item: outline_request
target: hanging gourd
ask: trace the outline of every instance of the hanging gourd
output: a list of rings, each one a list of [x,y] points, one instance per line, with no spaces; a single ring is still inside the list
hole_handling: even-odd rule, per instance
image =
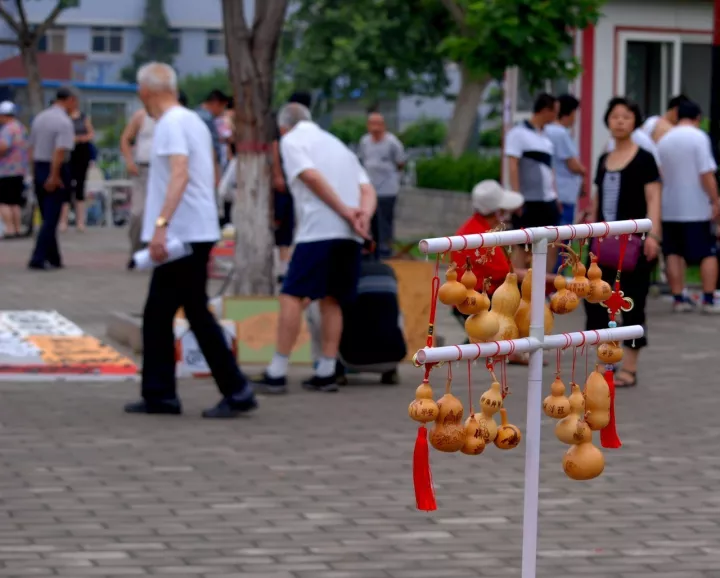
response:
[[[611,399],[609,386],[603,375],[597,371],[597,365],[595,370],[590,373],[586,382],[584,392],[586,417],[585,418],[590,428],[594,431],[601,430],[607,426],[610,420],[610,413]]]
[[[436,450],[444,452],[455,452],[460,450],[463,446],[465,442],[465,428],[462,423],[463,411],[463,407],[459,399],[451,394],[451,379],[447,379],[444,396],[437,401],[438,413],[434,426],[430,433],[429,439],[431,444]]]
[[[531,307],[532,269],[528,269],[521,285],[521,300],[514,317],[516,325],[518,329],[519,337],[528,337],[530,332],[531,314]],[[544,331],[545,335],[549,335],[553,329],[554,323],[554,317],[546,303],[544,306]]]
[[[568,449],[563,459],[563,469],[566,475],[573,480],[584,481],[598,477],[604,470],[605,462],[603,453],[596,447],[592,444],[592,431],[587,438]]]
[[[489,389],[483,393],[480,399],[481,414],[478,419],[481,428],[484,428],[483,433],[487,432],[486,443],[491,443],[496,439],[498,428],[493,416],[503,407],[502,389],[500,383],[495,379]]]
[[[513,449],[520,444],[522,437],[519,428],[513,425],[508,422],[507,411],[505,408],[500,409],[501,420],[501,424],[498,428],[496,437],[494,443],[499,449],[506,450]]]
[[[623,358],[623,349],[618,342],[608,342],[600,345],[597,350],[597,353],[599,360],[606,364],[615,364],[620,362]]]
[[[606,301],[612,296],[612,289],[609,283],[603,280],[602,279],[602,271],[597,263],[597,257],[591,253],[590,254],[591,263],[587,272],[587,276],[589,280],[589,291],[586,300],[590,303],[598,304]]]
[[[409,417],[415,421],[422,423],[428,423],[433,421],[437,418],[439,409],[437,404],[433,399],[433,391],[428,381],[423,381],[416,390],[415,399],[409,406]]]
[[[577,295],[566,288],[567,283],[565,278],[559,273],[554,280],[554,286],[556,291],[552,296],[550,300],[550,310],[556,314],[561,315],[570,313],[576,309],[579,303]]]
[[[566,253],[567,259],[571,267],[572,277],[567,283],[567,289],[574,294],[580,299],[584,298],[589,294],[590,288],[590,282],[586,276],[586,269],[579,255],[568,245],[563,246]]]
[[[488,435],[482,430],[484,429],[480,424],[475,415],[471,406],[471,415],[465,423],[465,441],[461,449],[461,452],[467,455],[478,455],[482,453],[486,446],[485,436]]]
[[[546,416],[556,419],[561,419],[568,416],[571,408],[569,399],[565,394],[566,388],[559,375],[557,375],[551,386],[551,395],[545,398],[543,404],[543,410]]]
[[[449,267],[446,273],[446,282],[442,284],[438,291],[438,298],[444,305],[456,306],[461,304],[467,297],[467,288],[456,279],[458,278],[456,265],[453,262]]]
[[[464,315],[468,315],[477,314],[488,310],[490,304],[487,296],[475,290],[478,280],[472,270],[472,266],[470,258],[468,257],[465,271],[460,281],[466,288],[466,298],[461,304],[457,306],[458,311]]]
[[[471,342],[476,343],[480,343],[488,341],[492,339],[498,331],[499,327],[499,320],[497,316],[489,312],[490,302],[486,292],[489,281],[485,280],[485,289],[477,300],[479,311],[469,317],[465,322],[465,330]]]
[[[584,420],[585,402],[584,397],[579,385],[573,383],[571,386],[571,394],[568,399],[570,407],[569,415],[561,420],[557,425],[555,429],[555,434],[558,440],[565,444],[571,445],[579,443],[592,435],[590,428]]]
[[[513,272],[507,274],[504,282],[494,293],[491,300],[491,309],[490,314],[496,315],[499,323],[499,328],[492,340],[496,341],[517,339],[519,336],[518,328],[515,323],[515,315],[522,299],[519,291],[517,275]]]

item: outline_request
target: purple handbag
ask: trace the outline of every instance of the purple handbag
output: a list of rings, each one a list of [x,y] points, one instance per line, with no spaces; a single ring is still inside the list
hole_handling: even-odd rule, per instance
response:
[[[598,257],[598,265],[612,269],[617,271],[619,263],[621,244],[621,239],[615,236],[609,236],[602,239],[601,244],[599,238],[593,238],[591,245],[591,252]],[[640,236],[636,235],[630,235],[626,248],[624,258],[621,267],[622,271],[630,272],[635,269],[643,247],[643,242]]]

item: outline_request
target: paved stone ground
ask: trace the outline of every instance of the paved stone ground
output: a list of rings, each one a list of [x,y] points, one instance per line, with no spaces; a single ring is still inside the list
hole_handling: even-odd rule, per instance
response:
[[[291,395],[281,399],[263,399],[257,414],[234,422],[204,422],[197,414],[218,397],[209,380],[182,383],[185,417],[132,417],[121,414],[121,403],[136,396],[136,384],[0,384],[0,577],[51,576],[157,576],[219,578],[387,578],[520,576],[524,450],[501,453],[493,447],[478,457],[431,454],[440,510],[429,515],[414,510],[410,464],[415,430],[405,411],[419,377],[418,370],[403,366],[401,387],[354,385],[334,396],[304,394],[296,384]],[[562,446],[554,439],[550,420],[543,421],[539,577],[720,578],[720,479],[717,320],[700,317],[672,317],[661,302],[651,303],[651,345],[643,359],[640,387],[619,393],[619,421],[624,449],[606,453],[606,474],[591,483],[571,482],[561,472]],[[0,308],[54,308],[94,332],[101,330],[107,310],[139,310],[146,279],[122,270],[125,259],[123,232],[94,231],[81,236],[71,231],[64,236],[68,268],[62,272],[31,274],[23,269],[29,248],[27,241],[0,242]],[[525,390],[523,369],[511,368],[508,407],[512,420],[524,425]],[[473,396],[477,399],[488,383],[481,365],[476,368]],[[440,331],[457,340],[457,330],[448,316]],[[458,393],[465,400],[464,368],[456,368]],[[581,316],[561,320],[561,330],[581,326]],[[438,391],[444,380],[440,374],[433,381]],[[297,383],[304,371],[296,369],[292,376]]]

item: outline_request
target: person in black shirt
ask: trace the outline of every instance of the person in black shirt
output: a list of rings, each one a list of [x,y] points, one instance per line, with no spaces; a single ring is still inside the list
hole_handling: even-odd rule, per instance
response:
[[[652,154],[638,147],[631,139],[632,132],[642,124],[639,108],[633,103],[624,98],[616,97],[610,101],[605,116],[605,123],[616,143],[616,148],[599,159],[594,182],[598,191],[593,200],[590,222],[651,218],[654,228],[646,236],[636,263],[624,263],[621,274],[621,288],[625,296],[633,300],[634,306],[630,311],[622,313],[623,323],[627,325],[645,325],[645,307],[650,284],[650,277],[658,256],[661,236],[661,190],[659,169]],[[617,372],[615,383],[618,387],[636,386],[639,350],[647,345],[647,337],[624,342],[623,367]],[[608,310],[599,304],[585,302],[588,330],[608,328]],[[613,286],[617,271],[603,266],[603,279]]]

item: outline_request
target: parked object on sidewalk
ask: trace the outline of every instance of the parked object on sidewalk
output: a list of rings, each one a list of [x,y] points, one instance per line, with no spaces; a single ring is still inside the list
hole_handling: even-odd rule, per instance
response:
[[[407,356],[407,348],[403,334],[401,317],[398,299],[397,281],[392,267],[383,263],[368,261],[362,263],[356,302],[343,310],[343,332],[340,344],[337,375],[341,383],[346,382],[345,371],[364,373],[381,373],[382,383],[391,384],[397,383],[397,365]],[[318,359],[320,352],[320,316],[318,302],[313,302],[307,307],[306,315],[312,338],[313,359]]]

